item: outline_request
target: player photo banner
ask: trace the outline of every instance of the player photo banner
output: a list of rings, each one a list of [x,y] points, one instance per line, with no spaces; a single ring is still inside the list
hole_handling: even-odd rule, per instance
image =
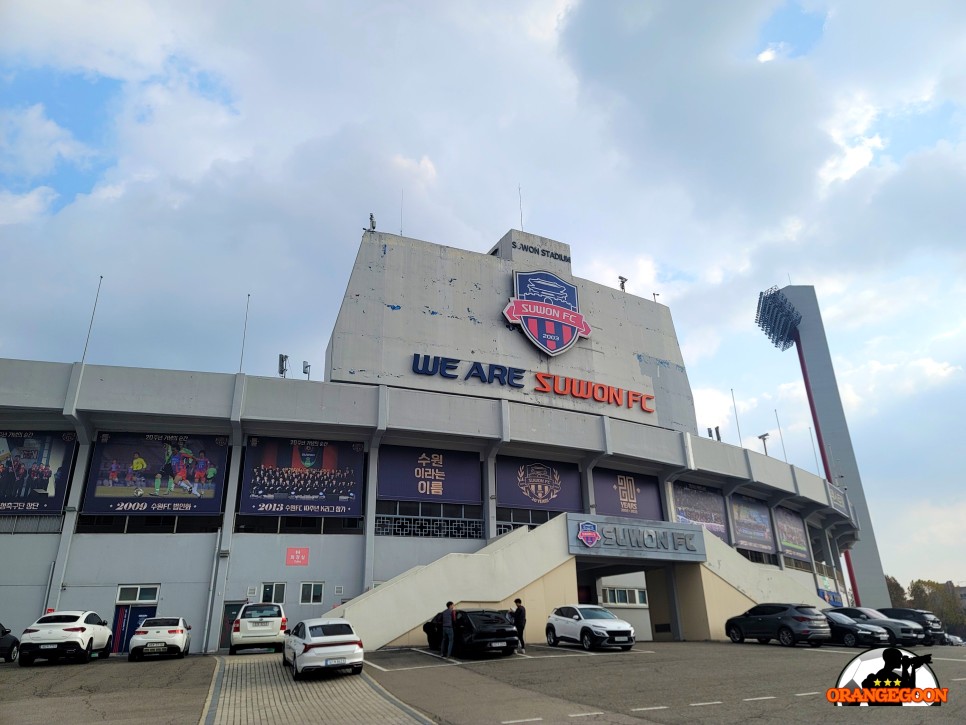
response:
[[[380,499],[450,503],[480,504],[482,500],[482,480],[479,453],[471,452],[392,446],[386,445],[379,448],[378,472],[378,495]]]
[[[775,553],[775,540],[767,504],[760,500],[734,493],[731,498],[731,503],[735,533],[735,543],[737,547],[770,553]]]
[[[496,461],[497,493],[498,506],[518,508],[572,512],[583,512],[579,471],[576,464],[498,456]]]
[[[775,508],[775,521],[781,553],[787,556],[804,561],[810,561],[806,536],[805,526],[800,515],[793,511],[780,507]]]
[[[248,438],[245,457],[242,492],[239,513],[260,515],[313,517],[318,516],[359,517],[363,516],[364,444],[360,442],[339,442],[297,439],[258,437]]]
[[[594,469],[593,474],[596,514],[629,517],[657,521],[663,520],[657,477],[640,474],[624,473],[606,469]]]
[[[676,481],[673,486],[676,521],[681,522],[693,523],[701,525],[723,541],[728,542],[726,513],[724,499],[720,491],[696,484]]]
[[[63,511],[69,477],[76,450],[76,435],[72,432],[0,431],[0,515],[58,514]]]
[[[148,515],[195,515],[220,513],[229,442],[227,436],[207,436],[191,434],[119,433],[99,433],[95,440],[83,508],[84,513]]]

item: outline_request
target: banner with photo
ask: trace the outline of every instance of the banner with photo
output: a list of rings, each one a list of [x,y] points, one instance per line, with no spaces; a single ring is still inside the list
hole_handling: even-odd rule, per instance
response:
[[[775,522],[781,553],[790,557],[805,561],[810,561],[805,525],[799,513],[778,506],[775,510]]]
[[[724,497],[719,490],[706,487],[698,484],[676,481],[673,486],[676,521],[681,522],[700,524],[723,541],[728,542],[727,522]]]
[[[827,482],[829,498],[831,505],[834,509],[847,516],[851,517],[848,505],[844,491],[833,484]]]
[[[732,494],[731,503],[735,537],[735,545],[742,548],[771,553],[776,552],[775,539],[768,507],[766,503],[760,500],[739,494]]]
[[[593,474],[596,514],[620,516],[657,521],[663,521],[661,501],[657,478],[650,475],[625,473],[607,469],[594,469]]]
[[[363,516],[364,470],[364,444],[359,442],[327,441],[252,436],[247,440],[239,514],[318,517],[333,516],[352,518]]]
[[[579,471],[576,464],[536,460],[532,459],[498,456],[496,461],[497,495],[498,506],[541,510],[583,512]]]
[[[229,443],[227,436],[211,436],[192,434],[121,433],[106,432],[96,435],[82,511],[87,514],[185,515],[220,514],[221,509]]]
[[[476,452],[457,451],[384,445],[379,448],[378,459],[378,498],[396,500],[475,504],[482,504],[482,479],[480,455]]]
[[[58,514],[63,511],[70,474],[76,452],[76,435],[72,432],[0,431],[0,515],[49,514]]]

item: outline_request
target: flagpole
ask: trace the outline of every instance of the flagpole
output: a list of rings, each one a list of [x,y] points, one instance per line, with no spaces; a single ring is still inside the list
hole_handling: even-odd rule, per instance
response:
[[[82,356],[81,365],[84,365],[94,322],[99,295],[103,279],[103,275],[100,275],[97,291],[93,308],[88,332]]]

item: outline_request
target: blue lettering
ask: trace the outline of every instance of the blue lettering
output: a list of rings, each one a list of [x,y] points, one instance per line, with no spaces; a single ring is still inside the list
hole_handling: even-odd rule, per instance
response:
[[[470,369],[464,378],[465,381],[471,377],[475,377],[484,383],[488,382],[481,362],[473,362]]]
[[[521,381],[523,378],[525,371],[524,369],[509,367],[509,378],[508,383],[511,387],[518,388],[522,388],[525,386]]]
[[[506,385],[507,368],[503,366],[491,364],[489,367],[489,373],[487,382],[491,383],[495,380],[499,382],[502,385]]]
[[[459,376],[451,371],[455,371],[460,359],[442,358],[442,364],[440,367],[440,375],[445,378],[455,379]]]
[[[412,368],[413,372],[417,374],[430,375],[435,375],[439,371],[440,359],[438,356],[433,356],[430,364],[430,356],[424,355],[414,354]]]

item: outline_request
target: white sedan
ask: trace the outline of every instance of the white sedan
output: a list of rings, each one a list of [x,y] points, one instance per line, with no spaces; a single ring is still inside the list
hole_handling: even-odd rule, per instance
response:
[[[190,650],[191,635],[190,634],[191,626],[187,624],[183,618],[175,617],[158,617],[146,619],[136,630],[130,639],[128,661],[136,661],[147,655],[175,655],[179,658],[183,658]]]
[[[31,666],[36,659],[54,660],[68,657],[85,664],[90,661],[93,652],[97,652],[98,658],[103,659],[110,655],[113,645],[112,633],[107,622],[94,612],[88,611],[60,611],[44,615],[24,631],[21,638],[19,662],[22,667]]]
[[[301,680],[307,672],[329,669],[340,669],[351,668],[353,674],[361,674],[363,670],[364,652],[362,641],[347,620],[339,618],[320,618],[301,621],[289,630],[285,630],[286,635],[283,652],[283,666],[291,666],[293,679]]]

